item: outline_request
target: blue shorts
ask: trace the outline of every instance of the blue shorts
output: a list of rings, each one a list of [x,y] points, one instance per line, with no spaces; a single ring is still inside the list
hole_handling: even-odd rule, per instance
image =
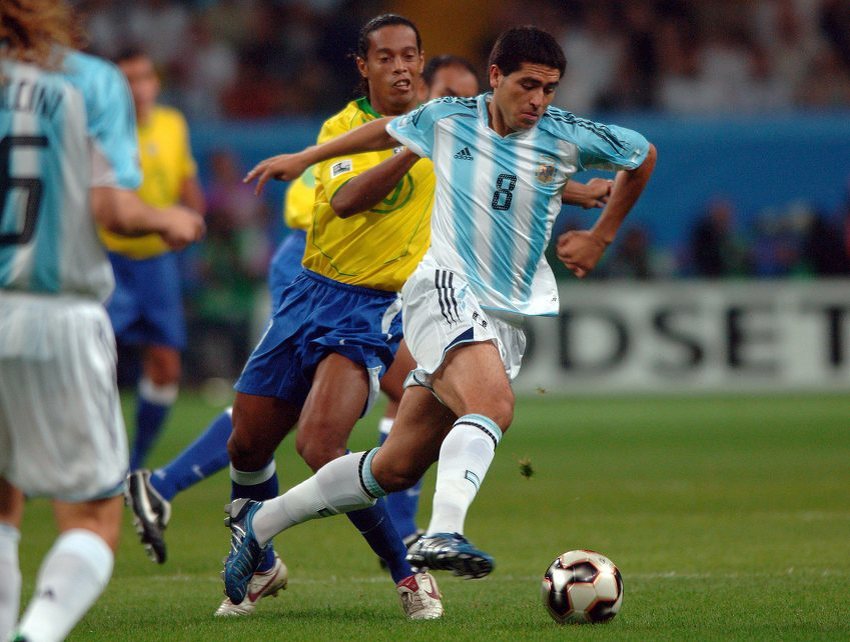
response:
[[[118,341],[130,345],[163,345],[182,350],[186,344],[186,329],[181,294],[180,278],[176,254],[169,252],[151,258],[138,260],[109,252],[116,283],[115,290],[106,307]]]
[[[281,301],[282,292],[287,288],[302,269],[302,260],[306,244],[306,231],[295,229],[290,232],[279,245],[270,263],[269,269],[268,282],[273,310],[277,308]]]
[[[369,374],[370,390],[365,413],[378,394],[380,378],[391,364],[402,336],[401,302],[398,294],[340,283],[304,269],[298,275],[287,290],[265,333],[254,350],[234,388],[241,393],[280,398],[302,407],[309,392],[317,366],[328,354],[337,353],[364,367]]]

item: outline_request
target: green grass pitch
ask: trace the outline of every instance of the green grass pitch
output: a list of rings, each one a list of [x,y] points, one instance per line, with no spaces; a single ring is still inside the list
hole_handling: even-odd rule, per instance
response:
[[[438,574],[447,613],[440,622],[407,622],[403,617],[393,584],[345,517],[317,520],[279,535],[275,543],[290,568],[290,587],[274,599],[264,599],[251,618],[221,621],[211,616],[223,595],[218,573],[229,544],[221,510],[229,495],[227,473],[220,473],[177,497],[167,536],[170,560],[161,567],[144,557],[128,516],[112,581],[102,597],[71,635],[72,640],[533,640],[592,639],[631,640],[849,640],[850,631],[850,403],[841,396],[557,398],[545,395],[519,400],[514,424],[504,439],[467,520],[467,536],[497,559],[496,571],[483,581],[466,581]],[[557,553],[576,548],[592,548],[609,556],[620,567],[626,587],[622,611],[612,622],[600,626],[556,626],[539,602],[540,577]],[[218,409],[190,393],[183,393],[150,463],[161,464],[191,441]],[[20,554],[27,603],[40,559],[55,536],[48,503],[39,500],[28,505]],[[291,436],[277,452],[282,489],[306,477],[307,469],[294,452]],[[378,413],[373,413],[356,428],[351,446],[359,450],[373,444]],[[434,470],[426,478],[419,524],[427,525]],[[534,474],[523,478],[519,461],[528,457]]]

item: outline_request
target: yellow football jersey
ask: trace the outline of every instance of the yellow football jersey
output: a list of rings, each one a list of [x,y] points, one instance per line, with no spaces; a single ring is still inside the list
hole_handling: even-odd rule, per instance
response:
[[[307,230],[311,223],[315,196],[315,182],[314,166],[311,166],[297,179],[291,183],[286,191],[284,203],[284,220],[287,227],[294,229]]]
[[[315,165],[316,188],[312,223],[309,228],[303,264],[308,269],[341,282],[388,291],[398,291],[420,261],[430,243],[430,218],[435,186],[435,178],[431,161],[426,159],[419,160],[392,191],[372,209],[344,219],[337,217],[330,205],[331,197],[348,181],[393,155],[397,149],[334,158]],[[325,122],[318,137],[319,143],[340,135],[362,124],[380,117],[364,97],[352,102]]]
[[[139,154],[143,180],[138,192],[143,201],[157,207],[171,206],[179,202],[183,180],[197,176],[197,167],[191,152],[187,125],[182,113],[170,107],[156,106],[147,124],[138,126]],[[152,234],[136,237],[128,237],[101,230],[101,236],[108,250],[136,259],[145,259],[171,250],[158,235]]]

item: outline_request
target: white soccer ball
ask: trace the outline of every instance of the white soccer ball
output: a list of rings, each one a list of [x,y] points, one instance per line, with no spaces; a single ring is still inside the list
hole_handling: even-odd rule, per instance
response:
[[[560,624],[569,623],[600,623],[610,620],[619,612],[623,598],[623,582],[620,572],[610,559],[596,552],[588,550],[574,550],[562,554],[555,559],[547,570],[542,581],[542,600],[553,619]]]

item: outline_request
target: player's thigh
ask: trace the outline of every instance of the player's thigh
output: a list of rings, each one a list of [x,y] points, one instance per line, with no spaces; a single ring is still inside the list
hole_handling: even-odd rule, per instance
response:
[[[509,380],[518,374],[525,345],[525,338],[522,330],[497,317],[492,317],[482,308],[462,275],[436,266],[425,258],[404,286],[404,338],[418,364],[413,377],[418,385],[432,388],[440,399],[458,415],[476,413],[488,416],[504,429],[510,424],[513,408],[513,398]]]
[[[493,341],[486,341],[459,345],[448,352],[441,367],[431,378],[431,382],[438,397],[459,416],[469,414],[481,414],[491,418],[504,430],[509,426],[512,419],[514,400],[513,392],[497,347]]]
[[[240,470],[256,470],[266,465],[273,455],[276,448],[297,422],[301,408],[288,401],[274,397],[255,395],[237,392],[234,402],[232,415],[233,431],[228,443],[228,449],[232,463]]]
[[[438,457],[442,442],[457,417],[451,410],[437,400],[431,391],[426,388],[415,386],[405,390],[393,428],[387,439],[376,454],[372,461],[372,471],[379,483],[387,490],[407,487],[417,481]]]
[[[371,383],[369,374],[364,366],[336,353],[331,353],[320,362],[316,370],[311,387],[300,416],[296,445],[299,452],[311,468],[316,469],[331,460],[345,453],[347,441],[356,422],[364,412],[369,396]]]
[[[416,363],[407,346],[403,339],[400,343],[392,364],[380,381],[381,390],[385,393],[390,401],[396,404],[400,402],[404,389],[404,382],[410,371],[416,367]]]
[[[104,539],[114,552],[117,548],[121,526],[123,506],[123,495],[83,502],[73,502],[54,501],[54,512],[60,533],[73,529],[84,529],[94,532]]]

